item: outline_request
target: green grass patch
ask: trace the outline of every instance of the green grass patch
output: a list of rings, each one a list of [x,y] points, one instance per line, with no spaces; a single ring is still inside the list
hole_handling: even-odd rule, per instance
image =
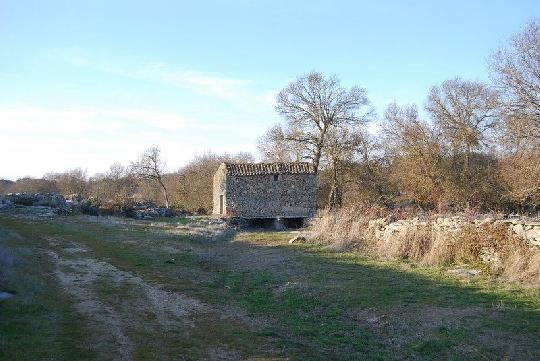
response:
[[[76,360],[95,359],[95,354],[86,346],[84,323],[80,316],[76,313],[71,302],[54,280],[52,273],[53,269],[45,256],[34,249],[30,248],[28,241],[20,238],[14,239],[9,237],[0,237],[0,242],[7,244],[15,251],[15,258],[14,267],[8,278],[0,285],[2,289],[7,289],[15,295],[11,298],[0,302],[0,360]]]
[[[154,223],[164,223],[174,225],[186,225],[192,223],[197,222],[197,218],[182,216],[177,216],[173,217],[157,217],[147,222]]]
[[[18,232],[31,242],[27,245],[33,249],[50,247],[48,237],[81,244],[88,248],[91,256],[140,277],[149,283],[196,298],[216,308],[246,314],[258,322],[251,329],[234,318],[220,320],[207,315],[199,317],[186,335],[178,331],[168,334],[158,327],[153,315],[140,315],[140,324],[147,328],[131,328],[130,335],[137,343],[136,357],[149,360],[157,349],[172,359],[181,352],[194,359],[204,358],[208,347],[236,350],[243,356],[263,357],[282,356],[294,360],[353,360],[357,359],[380,360],[405,358],[418,359],[477,359],[484,356],[490,359],[508,356],[512,359],[540,359],[540,345],[536,342],[540,337],[540,290],[495,282],[486,276],[463,279],[448,275],[443,269],[426,267],[400,262],[383,262],[363,257],[353,253],[342,253],[311,245],[288,245],[286,241],[295,235],[290,232],[241,232],[231,241],[214,241],[201,237],[177,235],[149,224],[104,226],[97,223],[84,223],[71,219],[55,220],[50,223],[32,222],[0,218],[0,226]],[[106,279],[96,283],[95,291],[114,308],[123,299],[134,299],[138,296],[128,288],[110,285]],[[76,318],[65,299],[51,299],[50,307],[61,307],[61,317]],[[505,335],[506,344],[492,345],[485,338],[492,334]],[[259,268],[255,258],[275,257],[271,266]],[[37,339],[29,342],[38,344],[47,342],[47,333],[36,332]],[[437,316],[437,311],[456,316],[456,321]],[[420,339],[409,336],[417,328],[426,336]],[[154,347],[144,341],[147,337],[157,337]],[[85,328],[79,323],[75,323],[75,335]],[[36,280],[44,283],[44,275],[36,273]],[[162,244],[177,246],[171,253]],[[63,331],[57,331],[55,338],[62,341]],[[350,315],[355,312],[362,316],[358,319]],[[17,316],[7,315],[11,323]],[[411,329],[400,328],[402,323]],[[31,314],[30,309],[21,312]]]

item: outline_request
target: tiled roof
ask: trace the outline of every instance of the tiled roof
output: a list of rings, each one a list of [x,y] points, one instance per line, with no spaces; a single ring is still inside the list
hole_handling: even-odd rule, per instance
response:
[[[289,162],[287,163],[225,163],[226,174],[231,175],[245,176],[252,175],[277,174],[315,174],[314,169],[310,163],[304,162]]]

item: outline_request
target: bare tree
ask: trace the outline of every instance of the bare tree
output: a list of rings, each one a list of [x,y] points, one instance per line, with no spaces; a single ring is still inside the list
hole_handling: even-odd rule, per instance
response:
[[[385,155],[391,165],[390,178],[395,185],[399,192],[400,201],[411,201],[424,207],[440,206],[443,190],[443,184],[445,176],[443,168],[443,154],[437,130],[430,124],[420,119],[416,106],[400,106],[395,103],[390,103],[387,108],[384,115],[383,131]]]
[[[336,76],[325,77],[321,74],[314,71],[304,76],[300,76],[281,91],[277,97],[276,111],[286,120],[284,132],[285,139],[302,146],[306,151],[306,157],[310,159],[316,171],[318,171],[322,154],[325,148],[328,132],[345,125],[365,123],[372,113],[372,109],[368,107],[369,103],[364,89],[357,87],[346,89],[341,86],[340,82]],[[358,111],[362,108],[369,108],[362,114]]]
[[[510,136],[512,141],[518,146],[521,141],[532,142],[537,146],[540,141],[540,22],[531,20],[525,27],[522,32],[512,37],[507,45],[495,53],[491,60],[492,74],[496,85],[500,93],[501,106],[505,121],[506,135]]]
[[[384,156],[381,146],[381,139],[363,127],[356,131],[351,142],[346,143],[353,146],[350,152],[340,155],[339,164],[337,175],[341,178],[339,184],[342,188],[343,205],[350,205],[367,203],[372,204],[381,204],[388,205],[392,204],[392,192],[389,187],[388,161]],[[331,188],[328,198],[331,198],[332,189]]]
[[[331,182],[330,191],[328,195],[328,207],[331,209],[341,207],[343,200],[343,195],[346,181],[345,174],[349,169],[349,165],[355,162],[360,154],[364,162],[368,156],[366,147],[368,140],[368,135],[360,124],[355,126],[344,126],[337,128],[333,128],[328,131],[326,145],[323,154],[330,166],[331,178]]]
[[[95,174],[90,180],[90,190],[91,196],[98,200],[102,205],[110,209],[119,209],[131,201],[137,187],[137,182],[133,174],[131,173],[129,168],[117,163],[115,163],[110,166],[108,171],[103,174]]]
[[[74,194],[87,195],[88,179],[87,171],[81,168],[76,168],[60,173],[48,173],[44,175],[44,179],[56,182],[58,188],[60,192],[64,195],[70,195]]]
[[[463,80],[459,78],[455,78],[443,82],[441,86],[435,86],[431,88],[426,107],[434,122],[441,130],[443,136],[449,143],[455,155],[464,153],[465,157],[464,167],[465,171],[469,167],[470,157],[472,152],[485,146],[489,131],[495,127],[497,119],[497,108],[498,104],[496,92],[480,82]]]
[[[202,213],[207,213],[212,211],[212,188],[213,176],[221,163],[226,162],[238,163],[253,162],[254,158],[250,153],[226,154],[217,154],[210,152],[194,156],[193,160],[181,168],[175,173],[170,175],[169,183],[165,182],[165,184],[170,184],[169,188],[173,204],[177,207],[188,211]]]
[[[137,161],[131,164],[131,170],[135,176],[136,176],[140,179],[151,180],[157,182],[161,188],[165,199],[165,204],[166,208],[169,208],[169,198],[167,188],[164,183],[163,177],[165,170],[165,163],[161,157],[161,151],[158,147],[154,146],[149,148],[142,153]]]
[[[287,138],[281,126],[279,124],[272,127],[261,137],[258,140],[257,148],[264,161],[275,162],[280,162],[301,161],[305,159],[305,148],[302,144],[294,142],[288,139]]]

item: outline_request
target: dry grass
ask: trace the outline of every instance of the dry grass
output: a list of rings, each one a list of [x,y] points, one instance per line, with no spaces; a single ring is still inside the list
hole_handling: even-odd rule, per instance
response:
[[[369,237],[365,236],[369,222],[385,215],[384,209],[380,208],[359,206],[361,207],[347,208],[337,212],[321,211],[318,217],[312,222],[310,229],[310,238],[321,243],[326,243],[335,250],[349,250],[356,246],[367,249],[370,245],[365,242]]]
[[[524,283],[528,283],[536,285],[540,285],[540,252],[538,249],[534,250],[523,247],[519,247],[508,254],[504,261],[502,269],[501,277],[510,281]]]
[[[308,238],[315,242],[325,244],[330,248],[338,251],[353,250],[370,257],[395,260],[404,259],[425,265],[434,266],[467,265],[481,269],[507,281],[540,285],[540,248],[528,245],[510,232],[508,224],[492,218],[479,219],[477,215],[446,216],[425,214],[407,218],[407,214],[390,214],[379,208],[360,207],[348,208],[333,212],[324,211],[311,224]]]

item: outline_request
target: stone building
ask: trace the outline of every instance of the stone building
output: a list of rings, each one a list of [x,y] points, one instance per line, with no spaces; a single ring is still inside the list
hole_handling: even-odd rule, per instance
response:
[[[301,222],[307,218],[313,217],[316,209],[316,175],[314,169],[309,163],[299,162],[289,163],[222,163],[214,175],[213,184],[213,213],[222,217],[237,218],[247,220],[277,221],[276,226],[287,225],[291,222]]]

